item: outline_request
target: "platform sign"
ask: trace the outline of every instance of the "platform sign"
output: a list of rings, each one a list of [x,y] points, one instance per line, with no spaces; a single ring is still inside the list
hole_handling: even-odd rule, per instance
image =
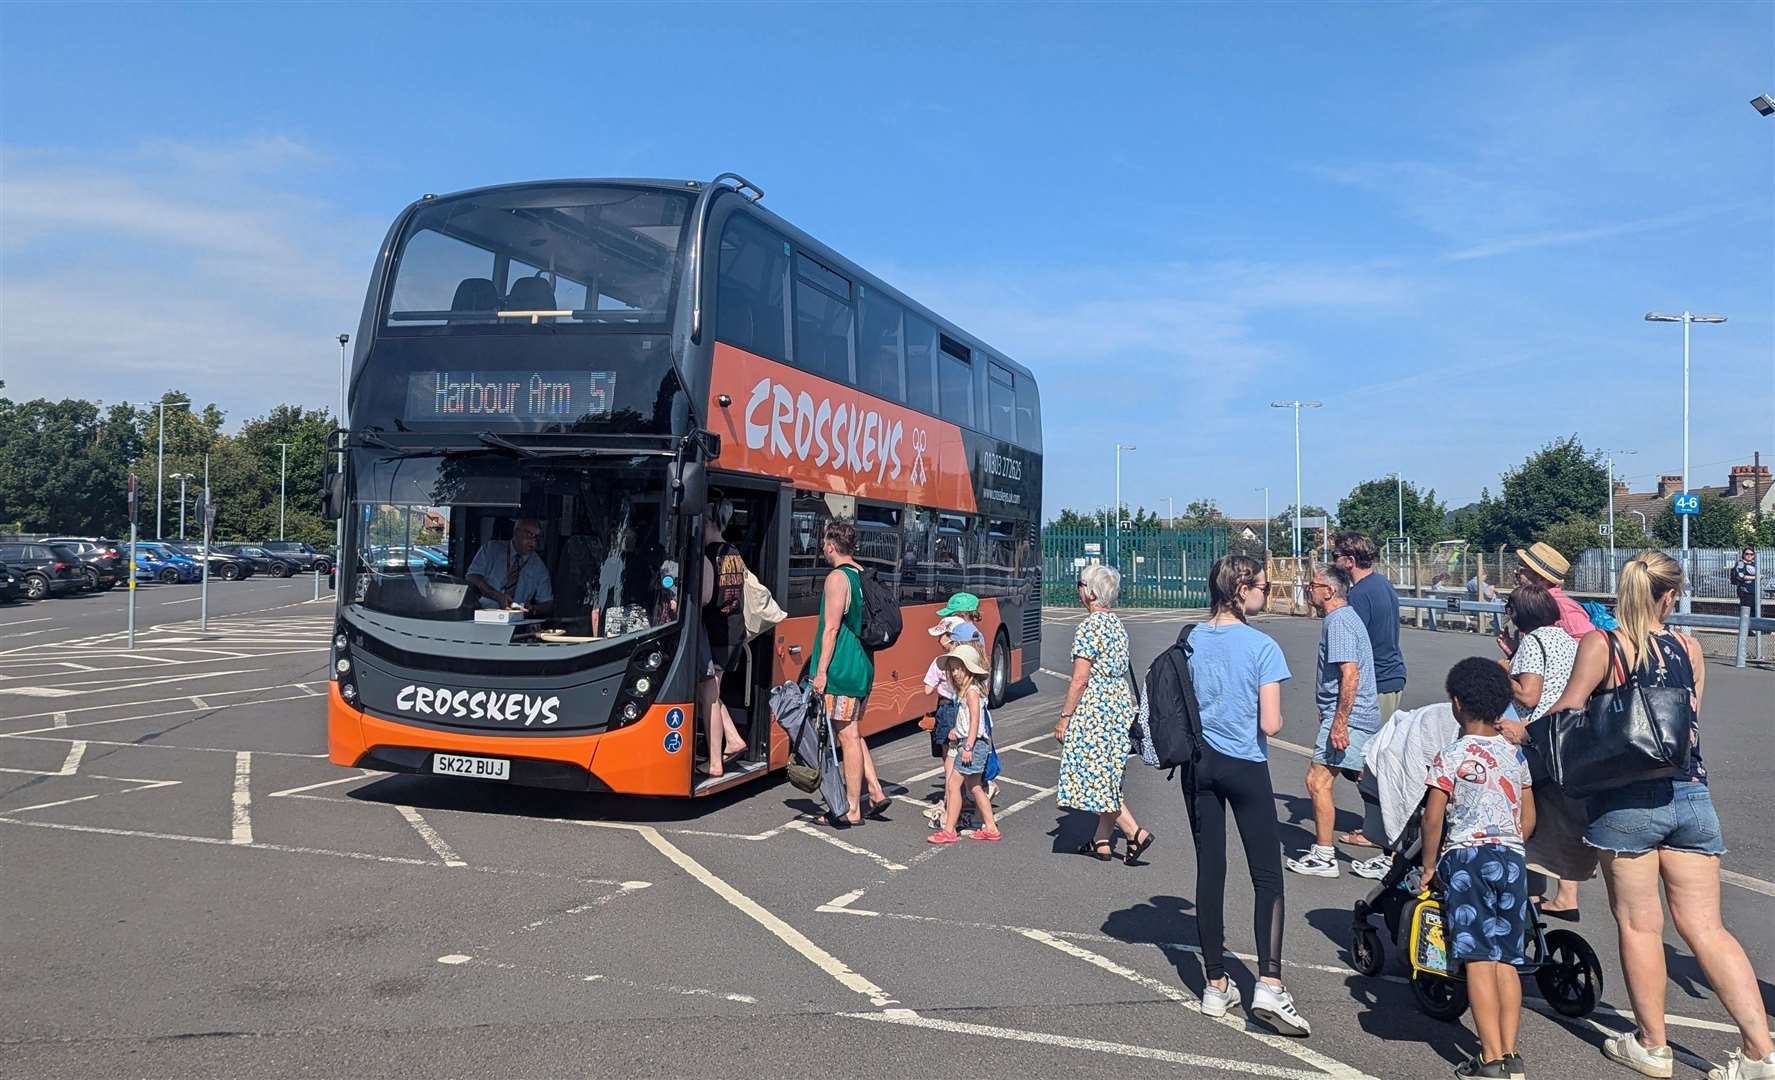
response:
[[[1680,494],[1673,497],[1672,501],[1673,511],[1676,515],[1693,516],[1697,515],[1699,511],[1699,496],[1695,494]]]

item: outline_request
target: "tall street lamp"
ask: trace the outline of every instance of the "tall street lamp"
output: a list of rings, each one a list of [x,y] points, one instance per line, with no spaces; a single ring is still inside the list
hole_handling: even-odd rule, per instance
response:
[[[1270,488],[1264,485],[1261,489],[1264,495],[1264,548],[1266,565],[1270,554]]]
[[[175,473],[169,479],[176,481],[180,484],[179,497],[179,540],[184,541],[186,537],[185,505],[186,497],[186,482],[195,479],[195,475],[187,473]]]
[[[1683,495],[1688,496],[1690,485],[1690,326],[1694,323],[1721,324],[1727,321],[1726,316],[1717,314],[1694,314],[1686,310],[1679,314],[1656,312],[1647,313],[1644,320],[1655,322],[1681,322],[1683,326],[1684,359],[1683,368]],[[1681,612],[1687,615],[1691,610],[1692,585],[1691,560],[1689,541],[1691,515],[1681,514],[1681,541],[1684,582],[1681,600]]]
[[[189,401],[177,401],[169,402],[164,399],[157,402],[141,402],[142,405],[159,408],[159,428],[157,462],[156,507],[156,523],[155,538],[160,540],[164,536],[162,519],[163,511],[165,421],[166,408],[171,407],[180,407],[189,408]]]
[[[1272,408],[1288,408],[1294,411],[1294,432],[1296,487],[1296,497],[1293,514],[1293,556],[1298,560],[1301,555],[1302,542],[1300,521],[1302,510],[1300,428],[1301,422],[1300,415],[1301,409],[1322,407],[1323,402],[1315,400],[1277,400],[1270,403]]]
[[[1608,474],[1608,537],[1609,541],[1608,590],[1613,595],[1617,590],[1617,572],[1615,526],[1616,517],[1615,510],[1613,468],[1614,456],[1628,456],[1636,454],[1636,450],[1616,448],[1599,451],[1606,457]]]
[[[280,491],[279,540],[285,540],[285,499],[287,468],[287,450],[290,444],[286,442],[276,443],[280,448],[281,452],[280,461]]]
[[[1121,489],[1121,456],[1124,451],[1134,452],[1137,448],[1133,445],[1116,443],[1115,448],[1115,483],[1116,487],[1115,496],[1115,556],[1119,570],[1120,556],[1120,532],[1123,509]]]

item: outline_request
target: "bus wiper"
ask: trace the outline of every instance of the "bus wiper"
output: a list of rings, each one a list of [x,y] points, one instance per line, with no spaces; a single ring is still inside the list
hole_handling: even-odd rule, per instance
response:
[[[524,457],[536,457],[541,455],[530,448],[519,445],[491,431],[485,431],[477,433],[477,438],[485,445],[517,454]]]

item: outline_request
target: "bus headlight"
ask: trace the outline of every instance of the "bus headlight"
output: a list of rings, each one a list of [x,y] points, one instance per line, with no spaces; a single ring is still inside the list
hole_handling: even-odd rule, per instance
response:
[[[637,679],[634,685],[634,693],[642,695],[649,693],[652,687],[652,683],[650,679],[646,677],[642,677]]]
[[[349,703],[355,704],[358,694],[354,684],[348,681],[341,684],[340,693],[343,699]]]
[[[631,723],[638,719],[640,715],[640,707],[635,701],[631,700],[623,706],[620,715],[624,721]]]
[[[642,662],[642,667],[648,671],[655,671],[659,669],[664,659],[664,653],[657,649],[650,650]]]
[[[347,649],[349,641],[347,635],[343,632],[339,632],[332,641],[336,651],[342,653]]]
[[[661,673],[676,644],[674,640],[647,642],[631,656],[621,689],[613,708],[610,725],[613,730],[639,721],[653,705],[662,683]]]
[[[341,657],[335,661],[334,666],[335,671],[342,676],[351,670],[351,663],[349,658]]]

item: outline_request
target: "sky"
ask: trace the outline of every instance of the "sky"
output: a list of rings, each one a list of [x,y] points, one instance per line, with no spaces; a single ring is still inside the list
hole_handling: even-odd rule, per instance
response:
[[[1035,371],[1044,399],[1046,511],[1111,503],[1120,441],[1124,500],[1157,508],[1209,497],[1236,517],[1293,502],[1293,418],[1272,399],[1321,399],[1303,418],[1303,501],[1331,506],[1357,482],[1397,471],[1457,507],[1547,441],[1575,433],[1589,446],[1636,450],[1621,466],[1636,491],[1681,468],[1681,327],[1642,321],[1651,309],[1725,312],[1728,324],[1694,328],[1692,461],[1697,486],[1775,446],[1775,129],[1747,103],[1775,87],[1775,4],[1260,4],[40,5],[0,4],[0,377],[10,398],[146,399],[174,386],[224,407],[233,426],[284,401],[320,408],[337,402],[338,333],[355,331],[375,251],[394,216],[418,195],[530,178],[744,174],[766,189],[768,206]]]

